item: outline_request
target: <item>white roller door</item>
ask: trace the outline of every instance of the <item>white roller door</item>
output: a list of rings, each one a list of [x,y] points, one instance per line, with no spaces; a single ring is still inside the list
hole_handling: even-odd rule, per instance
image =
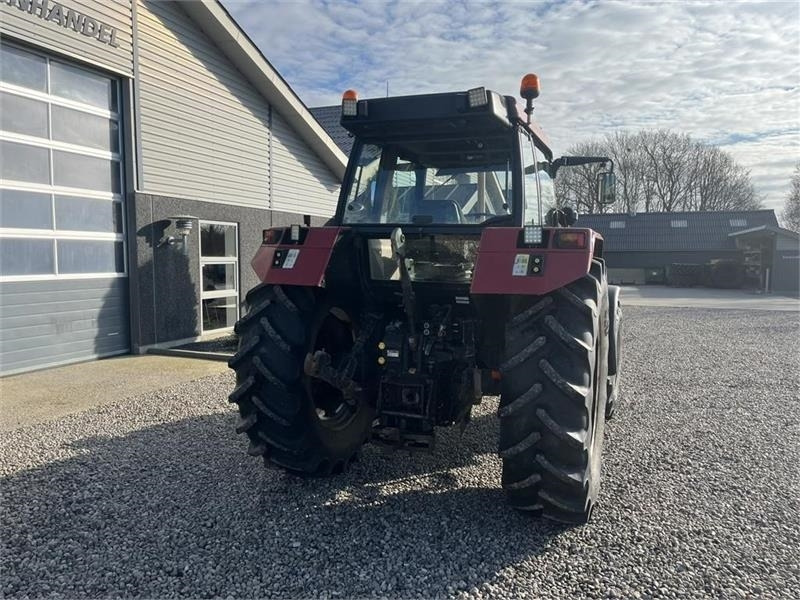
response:
[[[2,374],[129,351],[128,303],[123,194],[119,83],[114,77],[24,48],[2,43],[0,59],[0,372]]]

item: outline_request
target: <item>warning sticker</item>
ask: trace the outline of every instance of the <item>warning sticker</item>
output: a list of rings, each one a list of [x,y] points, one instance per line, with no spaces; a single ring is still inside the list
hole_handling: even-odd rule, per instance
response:
[[[513,265],[512,274],[514,276],[523,276],[527,275],[529,262],[529,254],[517,254]]]
[[[290,249],[287,253],[285,259],[283,263],[282,268],[287,269],[291,269],[294,267],[300,251],[299,249]]]

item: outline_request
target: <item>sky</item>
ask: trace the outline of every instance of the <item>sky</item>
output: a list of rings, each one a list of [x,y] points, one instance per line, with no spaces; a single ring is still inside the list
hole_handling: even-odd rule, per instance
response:
[[[705,2],[519,1],[489,2],[381,0],[222,0],[225,7],[308,107],[338,104],[345,89],[356,88],[360,98],[385,97],[387,81],[390,95],[454,91],[483,86],[504,94],[518,94],[520,77],[529,72],[538,74],[542,86],[534,115],[546,132],[557,156],[574,144],[615,131],[664,128],[687,133],[699,140],[722,147],[748,169],[766,208],[782,208],[795,164],[800,162],[800,2]]]

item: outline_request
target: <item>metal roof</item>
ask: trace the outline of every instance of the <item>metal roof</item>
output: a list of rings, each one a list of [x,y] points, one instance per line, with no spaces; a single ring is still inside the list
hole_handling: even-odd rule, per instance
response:
[[[341,105],[314,107],[309,109],[311,113],[326,131],[340,149],[348,156],[352,148],[354,139],[352,135],[340,124],[341,114]]]
[[[736,249],[735,239],[730,234],[762,226],[778,227],[777,219],[773,210],[702,212],[683,212],[620,214],[595,214],[581,215],[575,226],[592,228],[602,234],[604,239],[604,250],[612,252],[639,251],[655,252],[660,251],[711,251]]]
[[[729,234],[730,237],[737,237],[750,235],[760,233],[765,233],[793,238],[800,238],[800,233],[787,229],[770,225],[763,225],[735,232]]]

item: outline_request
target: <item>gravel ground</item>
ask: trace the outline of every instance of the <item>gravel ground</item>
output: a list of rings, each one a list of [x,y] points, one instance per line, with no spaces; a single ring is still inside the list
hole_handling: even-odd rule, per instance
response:
[[[262,467],[260,461],[246,456],[244,440],[232,434],[234,416],[225,399],[233,380],[227,373],[6,435],[0,451],[2,574],[0,585],[4,597],[428,597],[557,598],[788,597],[800,590],[800,491],[796,456],[800,440],[798,408],[798,314],[787,313],[631,308],[626,311],[624,399],[608,432],[601,503],[590,526],[568,529],[507,510],[499,488],[500,465],[496,455],[496,399],[486,399],[463,436],[453,430],[442,431],[436,455],[384,454],[371,446],[349,474],[328,480],[301,480]]]

